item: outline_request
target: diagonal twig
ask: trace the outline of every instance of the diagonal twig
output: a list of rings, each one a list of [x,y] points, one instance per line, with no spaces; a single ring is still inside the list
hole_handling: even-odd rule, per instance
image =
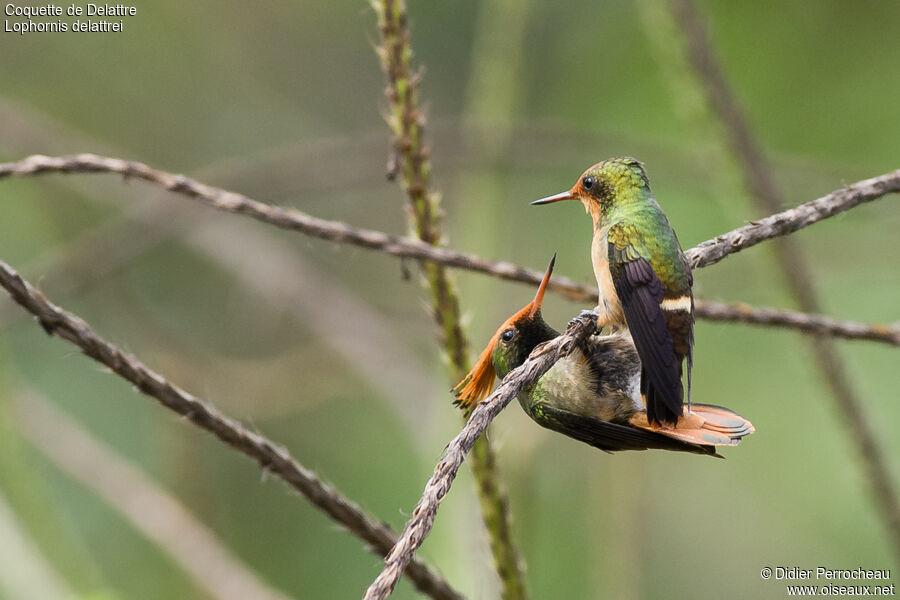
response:
[[[543,273],[503,261],[490,261],[474,255],[427,244],[419,240],[351,226],[345,223],[317,218],[295,209],[269,205],[238,193],[207,185],[185,176],[155,169],[142,163],[88,154],[78,154],[58,157],[34,155],[17,162],[0,163],[0,179],[15,176],[30,176],[51,173],[114,173],[161,186],[170,191],[182,194],[218,210],[244,215],[283,229],[295,231],[317,238],[383,252],[395,256],[430,261],[452,267],[485,273],[507,280],[538,284]],[[814,200],[760,219],[704,242],[684,252],[694,268],[701,268],[720,261],[727,256],[770,239],[786,235],[891,193],[900,193],[900,169],[882,175],[854,183]],[[549,289],[581,299],[587,289],[567,279],[554,277]]]
[[[890,193],[900,192],[900,169],[881,176],[859,181],[814,200],[751,222],[746,225],[702,243],[684,252],[694,269],[714,264],[731,254],[773,238],[787,239],[785,236],[822,220],[842,213],[859,205],[879,198]]]
[[[376,50],[387,79],[386,93],[390,110],[387,120],[393,134],[393,149],[389,163],[389,177],[394,178],[398,175],[407,199],[407,220],[414,235],[428,246],[437,247],[443,242],[439,196],[430,186],[430,151],[424,140],[425,114],[419,103],[418,90],[421,74],[412,70],[412,49],[405,0],[370,0],[377,17],[381,43]],[[523,600],[527,598],[519,553],[512,538],[507,496],[489,438],[485,436],[475,442],[470,465],[481,506],[482,517],[501,586],[503,600]],[[443,264],[423,260],[420,264],[430,299],[431,311],[439,330],[440,343],[450,362],[452,382],[460,380],[469,369],[468,343],[462,323],[456,286]]]
[[[115,173],[139,179],[187,196],[219,210],[240,214],[283,228],[337,243],[345,243],[398,256],[430,261],[457,268],[488,274],[501,279],[537,285],[544,273],[503,261],[490,261],[475,255],[432,246],[412,238],[352,227],[342,222],[319,219],[297,210],[272,206],[230,191],[203,184],[187,177],[158,170],[139,163],[87,154],[57,157],[32,156],[16,162],[0,163],[0,178],[55,173]],[[886,174],[854,183],[817,199],[755,221],[702,243],[685,252],[695,269],[718,262],[730,254],[779,236],[783,236],[891,193],[900,192],[900,169]],[[592,302],[596,300],[597,290],[563,277],[554,277],[548,287],[571,300]],[[797,319],[783,319],[779,322],[750,316],[745,310],[731,312],[742,317],[735,320],[750,323],[790,326]],[[822,333],[836,334],[839,329],[860,331],[866,325],[851,323],[846,327],[822,326]],[[851,336],[855,338],[889,341],[876,333],[885,328],[872,325],[873,335]],[[710,310],[713,320],[725,320],[726,311]],[[697,315],[703,319],[707,316],[702,302],[698,302]]]
[[[670,0],[671,11],[684,34],[688,58],[704,87],[710,108],[720,121],[732,152],[742,168],[746,185],[758,207],[767,212],[777,211],[782,205],[783,200],[770,167],[745,115],[718,62],[704,22],[692,0]],[[900,501],[881,448],[865,415],[865,407],[852,384],[846,367],[831,338],[820,336],[811,346],[821,373],[831,389],[837,408],[860,455],[876,500],[876,505],[886,526],[896,554],[900,558]],[[782,238],[774,245],[779,266],[788,288],[802,310],[811,313],[820,313],[820,305],[811,269],[800,246],[790,238]]]
[[[287,273],[302,274],[296,281],[317,280],[319,276],[297,257],[291,257],[272,239],[240,231],[242,246],[253,248],[248,252],[237,252],[232,245],[218,243],[215,233],[219,227],[197,229],[197,223],[186,220],[173,221],[153,210],[140,209],[126,213],[124,224],[102,225],[83,234],[62,248],[40,257],[31,267],[65,295],[114,270],[164,240],[192,231],[186,242],[232,272],[241,280],[252,282],[254,288],[267,290],[266,297],[276,304],[283,304],[292,314],[299,315],[305,305],[341,316],[341,322],[350,330],[359,329],[364,322],[370,326],[378,320],[363,306],[356,303],[350,311],[338,294],[331,294],[326,302],[305,297],[332,288],[335,282],[320,282],[311,286],[301,286],[282,276]],[[822,315],[779,309],[753,306],[746,303],[728,303],[696,299],[695,317],[716,322],[735,322],[756,326],[793,329],[809,334],[824,335],[851,340],[866,340],[900,346],[900,325],[882,325],[835,319]],[[381,389],[392,386],[398,361],[408,366],[415,363],[410,356],[403,360],[370,365],[365,361],[350,361],[363,367],[361,373],[374,387]],[[574,283],[564,277],[551,281],[566,287],[568,299],[576,301],[595,302],[598,292],[594,287]],[[358,353],[367,354],[352,345],[342,344],[338,336],[325,336],[337,352],[352,359]],[[413,381],[409,393],[414,396],[427,386],[415,377],[416,368],[405,368],[403,381]],[[269,268],[263,271],[254,268],[248,255],[269,257]],[[13,305],[0,306],[0,321],[12,317]],[[334,328],[334,319],[319,316],[311,322]],[[360,336],[357,341],[367,339],[389,339],[383,335]],[[398,346],[386,356],[396,357],[404,354]],[[523,277],[515,281],[529,284],[531,278]],[[89,273],[82,272],[84,265],[91,265]],[[422,414],[413,414],[410,418],[419,419]],[[357,315],[347,324],[348,315]],[[221,231],[218,237],[228,237]],[[279,276],[270,276],[274,270]]]
[[[455,251],[439,246],[433,246],[414,238],[389,234],[379,231],[353,227],[343,222],[320,219],[295,209],[269,205],[238,193],[207,185],[185,176],[155,169],[142,163],[88,154],[80,154],[58,157],[34,155],[17,162],[0,163],[0,179],[15,176],[32,176],[51,173],[113,173],[147,182],[184,195],[221,211],[244,215],[277,227],[333,242],[353,245],[399,257],[430,261],[447,266],[491,274],[502,279],[538,284],[543,274],[510,263],[485,260],[475,255]],[[569,285],[556,285],[556,291],[579,293],[575,284],[569,281]]]
[[[106,366],[120,376],[134,384],[141,392],[156,399],[164,406],[182,415],[193,424],[208,431],[233,448],[256,460],[264,470],[273,472],[329,516],[365,542],[379,555],[386,555],[397,541],[396,535],[389,527],[368,514],[295,460],[288,452],[263,436],[248,429],[222,414],[202,400],[178,387],[144,365],[139,360],[99,337],[85,321],[53,304],[6,263],[0,260],[0,283],[17,303],[33,314],[48,333],[64,338],[79,347],[83,353]],[[459,600],[463,597],[417,558],[406,568],[406,574],[420,591],[434,598]]]
[[[696,301],[695,314],[707,320],[726,322],[737,322],[760,326],[789,328],[816,335],[825,335],[842,339],[876,341],[900,347],[900,326],[871,325],[857,322],[837,320],[823,315],[786,310],[753,306],[742,303],[730,303],[706,301]]]
[[[424,490],[411,518],[407,523],[397,543],[385,560],[385,567],[366,592],[363,600],[382,600],[390,594],[405,566],[431,530],[438,507],[449,490],[454,478],[466,455],[491,422],[523,388],[533,383],[559,359],[567,354],[578,342],[594,330],[595,322],[582,316],[572,321],[564,334],[536,348],[525,362],[506,376],[489,397],[477,405],[463,429],[447,446]]]

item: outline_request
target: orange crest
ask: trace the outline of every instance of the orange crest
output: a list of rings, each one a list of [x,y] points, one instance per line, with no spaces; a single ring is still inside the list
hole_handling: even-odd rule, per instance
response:
[[[501,336],[502,332],[523,320],[530,320],[539,316],[545,292],[554,266],[556,255],[554,254],[540,284],[534,299],[527,305],[504,322],[497,330],[468,374],[452,389],[457,398],[456,404],[468,410],[472,408],[486,397],[490,390],[496,374],[493,364],[493,355]]]
[[[494,351],[499,340],[500,335],[506,326],[504,322],[504,326],[498,329],[480,355],[478,360],[471,370],[453,390],[457,397],[456,404],[468,410],[472,408],[484,398],[490,390],[495,376],[495,371],[492,360]]]

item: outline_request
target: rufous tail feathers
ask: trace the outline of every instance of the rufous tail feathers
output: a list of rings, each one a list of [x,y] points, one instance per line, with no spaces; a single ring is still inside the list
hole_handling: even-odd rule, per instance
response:
[[[645,412],[640,412],[631,417],[630,422],[635,427],[667,436],[692,444],[708,446],[736,446],[744,436],[754,433],[755,429],[751,422],[731,410],[719,406],[694,403],[689,410],[685,405],[683,414],[674,427],[670,426],[650,425]]]

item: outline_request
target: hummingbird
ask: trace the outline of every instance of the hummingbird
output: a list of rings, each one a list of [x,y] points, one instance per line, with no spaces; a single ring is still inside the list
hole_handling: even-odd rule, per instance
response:
[[[644,165],[633,157],[610,158],[588,168],[570,190],[534,201],[533,206],[567,200],[580,200],[593,222],[591,258],[600,293],[597,307],[598,327],[628,328],[641,362],[640,390],[644,396],[649,422],[672,426],[682,414],[684,391],[681,380],[685,359],[687,363],[687,399],[690,406],[694,311],[691,270],[668,219],[652,194]]]
[[[733,446],[755,430],[750,422],[727,408],[695,403],[689,411],[685,408],[673,426],[661,427],[649,421],[640,390],[641,362],[628,330],[621,330],[609,335],[592,335],[577,345],[569,355],[560,359],[532,385],[522,390],[517,397],[522,408],[539,425],[606,451],[661,449],[717,456],[716,446]],[[558,332],[544,321],[540,310],[555,260],[554,255],[533,300],[509,318],[497,329],[472,369],[454,389],[458,404],[468,409],[474,408],[489,392],[495,377],[502,377],[521,364],[537,346],[558,336]]]

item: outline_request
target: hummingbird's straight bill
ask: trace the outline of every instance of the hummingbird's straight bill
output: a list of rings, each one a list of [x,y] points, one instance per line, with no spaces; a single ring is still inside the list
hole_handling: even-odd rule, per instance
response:
[[[564,200],[570,200],[576,198],[571,191],[567,191],[555,195],[536,200],[530,203],[532,205],[538,205],[547,204]]]
[[[580,200],[593,222],[591,258],[600,293],[597,311],[599,327],[628,328],[642,365],[641,386],[650,424],[673,425],[682,414],[684,391],[681,380],[683,362],[687,361],[687,395],[690,402],[694,312],[691,270],[666,216],[653,196],[643,164],[631,157],[607,159],[587,169],[570,190],[532,202],[535,206],[567,200]]]

